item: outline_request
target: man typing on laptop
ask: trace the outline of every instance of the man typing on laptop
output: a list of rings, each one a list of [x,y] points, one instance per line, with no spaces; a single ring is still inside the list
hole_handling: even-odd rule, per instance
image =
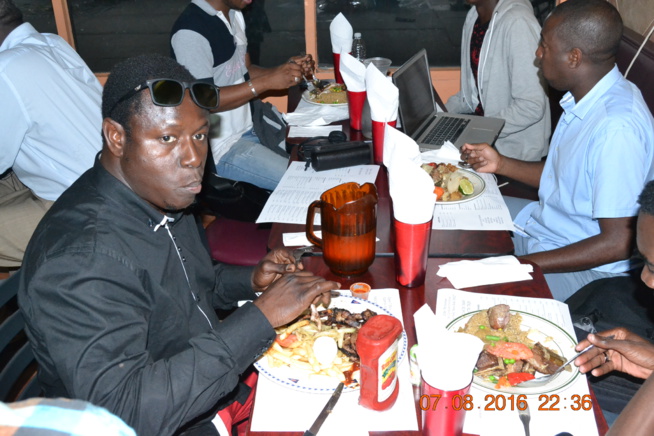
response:
[[[545,78],[553,88],[569,91],[560,102],[564,112],[553,135],[549,154],[545,162],[527,162],[503,156],[487,144],[464,144],[461,156],[477,171],[504,175],[539,188],[539,203],[505,197],[519,233],[514,234],[515,253],[538,264],[542,268],[554,297],[562,302],[586,284],[597,279],[621,275],[633,267],[628,260],[634,249],[635,217],[638,211],[637,198],[646,182],[653,178],[654,140],[654,121],[637,87],[622,77],[615,64],[615,58],[623,27],[619,12],[605,0],[569,0],[557,7],[545,22],[536,54]]]

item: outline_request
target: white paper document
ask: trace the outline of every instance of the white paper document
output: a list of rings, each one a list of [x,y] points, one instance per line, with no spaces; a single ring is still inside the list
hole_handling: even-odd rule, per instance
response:
[[[497,185],[495,177],[491,174],[477,173],[486,182],[486,189],[479,197],[466,202],[454,204],[435,204],[432,228],[439,230],[503,230],[514,231],[514,226],[508,208]]]
[[[593,436],[598,434],[596,421],[591,406],[587,381],[585,375],[579,375],[572,384],[560,391],[526,396],[531,416],[530,428],[532,436],[550,436],[564,432],[576,435]],[[575,336],[568,306],[564,303],[549,299],[475,293],[450,289],[439,289],[437,296],[436,311],[437,323],[444,327],[457,317],[476,310],[486,309],[496,304],[507,304],[514,310],[520,310],[546,319],[559,326],[574,338]],[[517,397],[497,391],[489,392],[473,384],[470,393],[474,407],[467,412],[463,432],[483,436],[518,435],[524,433],[516,405]]]
[[[361,165],[331,170],[317,172],[311,167],[306,168],[305,162],[296,161],[291,163],[278,185],[269,198],[256,222],[259,223],[274,222],[296,224],[306,224],[307,212],[309,206],[313,201],[318,200],[323,192],[344,183],[355,182],[361,185],[365,183],[374,183],[379,170],[379,165]]]

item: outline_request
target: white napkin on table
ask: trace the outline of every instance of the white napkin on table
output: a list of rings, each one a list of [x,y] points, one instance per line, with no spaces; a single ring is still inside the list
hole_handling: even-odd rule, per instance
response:
[[[342,52],[340,59],[340,72],[348,91],[355,92],[359,92],[366,91],[366,84],[365,80],[366,74],[366,67],[359,61],[347,52]]]
[[[422,162],[418,146],[411,138],[398,130],[387,125],[385,129],[383,159],[389,175],[389,190],[393,205],[394,216],[398,221],[409,224],[420,224],[429,221],[432,217],[436,198],[433,181],[427,173],[420,168]]]
[[[534,278],[529,274],[534,271],[532,265],[526,264],[521,264],[515,256],[499,256],[476,260],[465,260],[454,262],[450,262],[440,266],[437,275],[448,279],[456,289],[478,286],[527,280],[531,280]]]
[[[374,121],[385,122],[397,120],[399,98],[399,90],[392,82],[389,77],[384,76],[371,62],[366,69],[365,76],[365,81],[368,101],[371,113],[371,119]]]
[[[333,54],[334,53],[339,54],[344,52],[348,54],[351,50],[353,42],[353,28],[349,22],[341,12],[332,21],[329,27]]]
[[[432,150],[422,153],[423,162],[428,162],[458,164],[461,160],[461,153],[450,141],[446,141],[440,148],[436,150]]]
[[[283,114],[283,117],[288,124],[292,126],[306,126],[327,125],[333,122],[349,119],[349,114],[347,106],[318,105],[301,101],[294,112]]]

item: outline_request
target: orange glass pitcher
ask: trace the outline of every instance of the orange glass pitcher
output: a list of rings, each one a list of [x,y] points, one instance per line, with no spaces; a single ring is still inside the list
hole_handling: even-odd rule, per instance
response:
[[[363,274],[373,262],[375,255],[376,231],[376,205],[378,201],[378,197],[375,185],[371,183],[359,184],[351,182],[342,184],[324,192],[321,197],[310,205],[307,212],[306,235],[309,241],[323,250],[324,261],[334,274],[347,277]],[[320,208],[322,239],[315,236],[314,229],[314,220],[316,208]]]

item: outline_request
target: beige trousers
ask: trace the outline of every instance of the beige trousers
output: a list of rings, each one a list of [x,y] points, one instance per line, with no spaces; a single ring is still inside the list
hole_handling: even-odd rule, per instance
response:
[[[41,199],[33,194],[31,190],[21,183],[12,171],[0,179],[0,267],[12,268],[21,266],[26,247],[39,221],[54,202]]]

